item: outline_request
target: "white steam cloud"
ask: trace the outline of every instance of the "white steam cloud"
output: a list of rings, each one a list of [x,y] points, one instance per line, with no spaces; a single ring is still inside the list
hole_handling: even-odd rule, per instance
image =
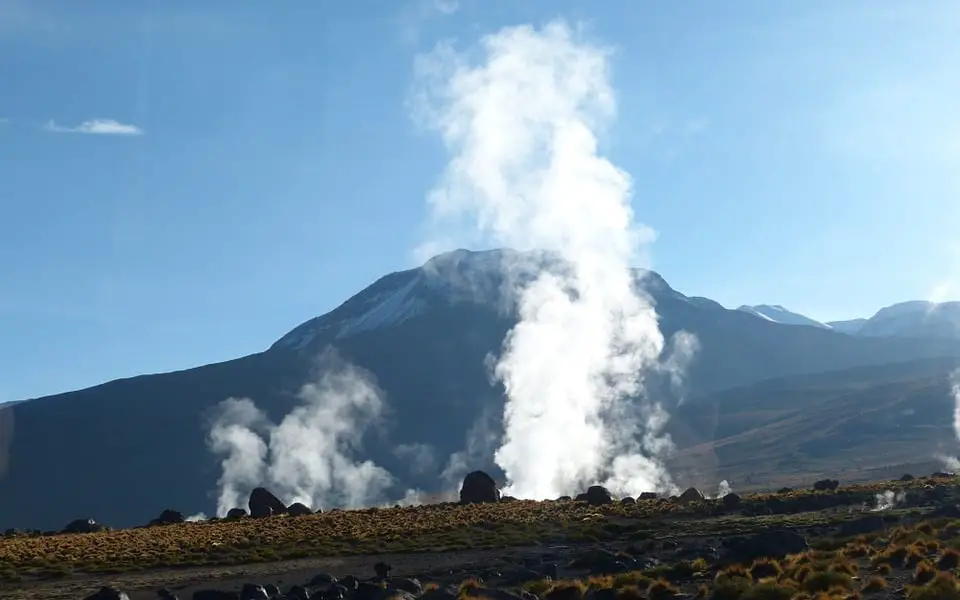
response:
[[[285,416],[279,424],[274,424],[248,399],[228,399],[220,404],[218,414],[209,436],[210,450],[223,457],[217,511],[222,518],[233,507],[245,507],[252,488],[262,485],[268,488],[286,504],[300,502],[312,508],[336,506],[351,508],[374,504],[394,481],[386,470],[370,461],[354,460],[365,428],[379,419],[383,409],[382,395],[368,373],[337,358],[331,351],[321,358],[323,373],[318,382],[304,384],[297,397],[302,403]]]
[[[951,389],[954,402],[953,425],[956,437],[960,442],[960,370],[958,370],[953,372],[951,379]]]
[[[519,323],[509,334],[493,371],[505,387],[508,398],[503,417],[504,437],[494,459],[508,477],[507,494],[540,500],[566,494],[587,484],[602,483],[618,494],[674,488],[659,457],[671,444],[658,433],[668,416],[661,406],[644,398],[644,373],[665,368],[659,361],[665,345],[651,300],[637,289],[630,262],[643,259],[643,247],[653,239],[652,231],[633,221],[631,177],[599,153],[597,134],[615,114],[609,50],[584,41],[563,22],[554,22],[539,30],[526,26],[506,28],[482,39],[475,61],[442,44],[418,61],[417,116],[441,135],[452,156],[441,181],[428,197],[436,221],[445,231],[462,235],[457,226],[468,222],[472,236],[513,248],[544,250],[561,258],[565,269],[543,273],[517,290]],[[690,352],[695,346],[689,337],[678,340],[679,353]],[[451,242],[443,235],[428,247]]]

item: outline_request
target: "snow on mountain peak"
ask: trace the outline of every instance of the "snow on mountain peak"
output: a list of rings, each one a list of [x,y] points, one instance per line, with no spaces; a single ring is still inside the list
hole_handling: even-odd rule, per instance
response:
[[[744,312],[765,320],[782,324],[811,326],[820,328],[829,329],[828,325],[798,313],[791,311],[780,305],[772,305],[760,304],[762,305],[747,306],[749,305],[740,306],[737,310]]]

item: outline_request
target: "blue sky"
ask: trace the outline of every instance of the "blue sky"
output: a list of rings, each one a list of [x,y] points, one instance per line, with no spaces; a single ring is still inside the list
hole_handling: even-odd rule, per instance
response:
[[[44,395],[130,375],[190,367],[261,350],[298,323],[328,310],[387,272],[411,266],[427,220],[425,198],[447,160],[439,140],[417,129],[406,109],[415,57],[447,38],[464,47],[505,26],[562,18],[582,23],[587,36],[616,48],[613,68],[619,115],[604,141],[610,157],[634,176],[636,216],[659,233],[652,250],[654,266],[681,292],[712,297],[726,305],[775,302],[822,320],[870,315],[882,306],[911,298],[960,298],[960,109],[960,5],[950,0],[815,0],[745,1],[399,0],[244,2],[229,1],[3,0],[0,14],[0,401]]]

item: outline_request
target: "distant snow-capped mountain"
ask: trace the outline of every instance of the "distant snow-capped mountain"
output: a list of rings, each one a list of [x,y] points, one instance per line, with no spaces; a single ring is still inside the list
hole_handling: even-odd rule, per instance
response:
[[[768,321],[784,324],[810,326],[827,329],[832,329],[829,325],[795,312],[789,310],[779,305],[768,305],[762,304],[751,306],[746,305],[738,307],[738,310],[742,311]]]
[[[768,305],[742,306],[737,309],[764,320],[783,324],[811,326],[833,330],[840,333],[866,337],[931,337],[960,339],[960,302],[948,302],[936,303],[925,301],[909,301],[882,308],[872,317],[837,321],[821,322],[778,305]]]

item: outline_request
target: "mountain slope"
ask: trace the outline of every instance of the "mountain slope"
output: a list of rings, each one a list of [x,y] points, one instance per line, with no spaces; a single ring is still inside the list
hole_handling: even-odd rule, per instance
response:
[[[546,256],[517,255],[508,251],[476,252],[457,251],[435,258],[422,267],[385,276],[331,312],[293,329],[265,352],[230,361],[179,372],[137,377],[1,408],[0,450],[0,500],[0,526],[59,527],[73,518],[91,516],[120,527],[146,522],[165,506],[188,512],[212,511],[219,464],[206,448],[212,408],[227,397],[251,397],[276,422],[295,405],[298,387],[317,378],[315,357],[332,345],[350,362],[371,371],[385,393],[388,410],[383,424],[362,431],[363,457],[375,460],[400,480],[392,493],[401,495],[406,485],[435,490],[446,459],[464,448],[470,429],[486,416],[495,424],[503,406],[502,389],[489,381],[487,355],[496,353],[513,322],[511,285],[529,278],[538,268],[559,268]],[[960,341],[854,337],[819,328],[782,325],[677,292],[655,273],[637,272],[655,301],[665,335],[684,329],[698,335],[702,348],[687,373],[685,393],[694,397],[775,377],[942,356],[960,356]],[[425,444],[435,459],[431,465],[415,465],[396,449]],[[651,379],[651,388],[669,407],[674,403],[669,384]],[[485,448],[468,466],[489,468],[491,448]]]
[[[744,312],[769,321],[789,325],[802,325],[829,329],[827,325],[798,313],[793,312],[779,305],[758,305],[750,306],[744,305],[736,309]]]
[[[716,481],[727,479],[735,489],[806,484],[821,476],[841,477],[849,481],[899,476],[903,470],[940,468],[937,456],[956,456],[960,448],[953,427],[954,400],[949,376],[960,364],[957,359],[930,359],[919,361],[776,379],[696,398],[677,409],[670,431],[679,451],[671,462],[675,470],[690,481]]]
[[[960,302],[933,303],[924,301],[912,301],[893,305],[882,309],[864,323],[857,332],[859,336],[898,336],[960,338]]]

